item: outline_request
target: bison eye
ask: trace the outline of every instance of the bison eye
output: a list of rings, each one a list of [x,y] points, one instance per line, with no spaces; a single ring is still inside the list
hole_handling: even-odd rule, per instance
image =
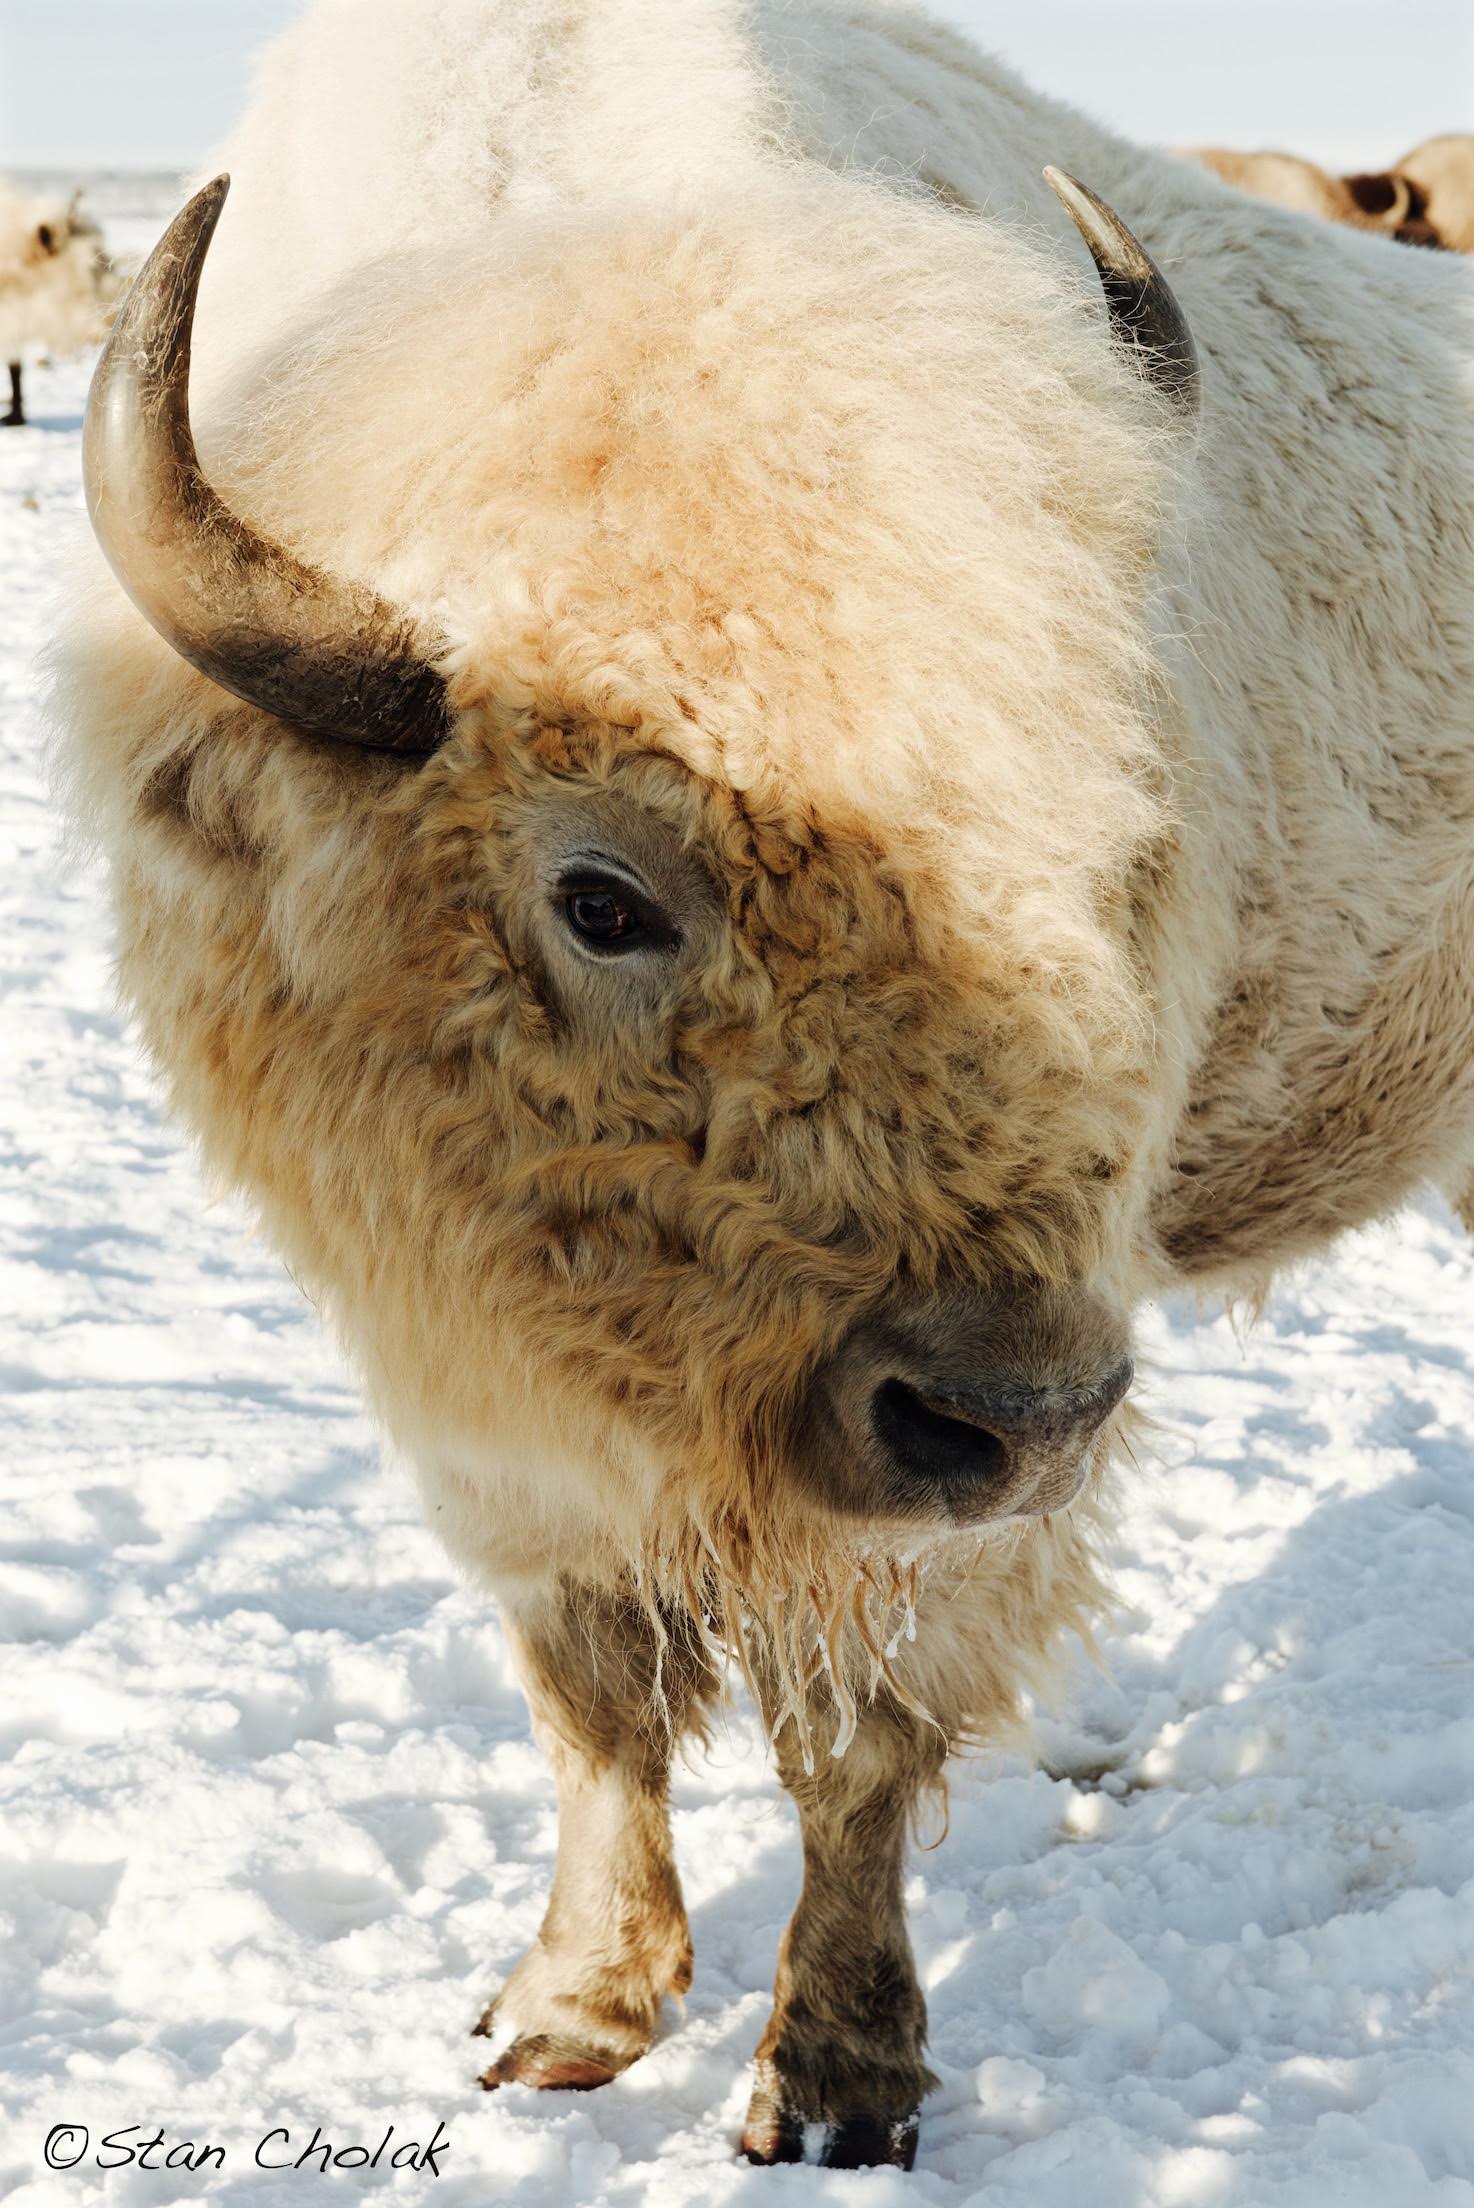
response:
[[[621,953],[637,949],[672,947],[678,939],[677,931],[662,912],[627,885],[615,879],[595,877],[561,883],[559,901],[565,923],[581,943],[601,953]]]
[[[629,941],[642,933],[639,916],[625,900],[613,892],[605,890],[577,891],[565,900],[565,909],[571,926],[578,935],[587,941],[601,945],[611,945]]]

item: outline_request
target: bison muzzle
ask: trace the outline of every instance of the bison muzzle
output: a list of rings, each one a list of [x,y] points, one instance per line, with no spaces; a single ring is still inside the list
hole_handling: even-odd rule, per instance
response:
[[[1133,1373],[1123,1323],[1100,1296],[1036,1284],[1012,1284],[989,1295],[907,1304],[855,1328],[821,1376],[806,1457],[817,1494],[838,1508],[876,1521],[962,1527],[1062,1510],[1074,1501],[1089,1473],[1091,1446],[1127,1391]]]

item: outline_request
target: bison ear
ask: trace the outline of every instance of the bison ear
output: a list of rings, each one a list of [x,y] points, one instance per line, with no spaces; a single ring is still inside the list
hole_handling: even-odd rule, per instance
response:
[[[1188,321],[1164,275],[1143,246],[1109,206],[1078,181],[1052,165],[1042,173],[1081,233],[1099,272],[1115,339],[1135,352],[1150,382],[1188,419],[1195,418],[1199,408],[1201,379],[1197,351]]]

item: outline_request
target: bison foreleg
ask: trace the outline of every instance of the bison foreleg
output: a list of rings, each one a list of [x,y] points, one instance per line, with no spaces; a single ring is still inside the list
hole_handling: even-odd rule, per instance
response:
[[[818,1740],[814,1774],[804,1774],[790,1727],[778,1735],[780,1773],[800,1812],[804,1868],[801,1896],[780,1948],[773,2013],[757,2050],[755,2083],[742,2143],[747,2159],[761,2164],[800,2161],[808,2146],[825,2166],[913,2165],[921,2099],[937,2082],[923,2060],[927,2012],[914,1970],[902,1899],[905,1845],[910,1815],[921,1790],[936,1780],[946,1748],[940,1735],[882,1697],[862,1714],[857,1735],[839,1761]],[[806,2140],[809,2125],[823,2130]]]
[[[0,426],[22,426],[25,422],[22,394],[22,364],[19,360],[8,363],[10,391],[10,409],[0,420]]]
[[[694,1631],[673,1617],[663,1643],[642,1607],[592,1588],[563,1586],[506,1619],[536,1729],[554,1769],[559,1797],[559,1839],[552,1892],[539,1935],[475,2030],[488,2035],[510,2027],[512,2040],[480,2080],[488,2090],[513,2081],[546,2088],[590,2088],[605,2083],[647,2050],[665,1994],[685,1991],[692,1975],[689,1930],[671,1848],[667,1806],[669,1760],[677,1736],[700,1719],[700,1705],[716,1683]]]

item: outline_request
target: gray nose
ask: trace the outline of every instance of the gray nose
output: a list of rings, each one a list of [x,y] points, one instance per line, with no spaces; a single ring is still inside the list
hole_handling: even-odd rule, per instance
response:
[[[874,1389],[869,1414],[876,1443],[901,1481],[938,1492],[957,1515],[971,1518],[1019,1509],[1035,1513],[1063,1506],[1077,1491],[1088,1446],[1127,1391],[1134,1373],[1130,1358],[1124,1358],[1110,1371],[1090,1385],[1029,1387],[987,1383],[972,1377],[892,1372]]]
[[[1014,1278],[983,1291],[893,1303],[858,1324],[824,1374],[819,1399],[823,1423],[810,1423],[807,1474],[831,1502],[851,1514],[943,1524],[967,1524],[1060,1510],[1073,1500],[1089,1471],[1091,1444],[1124,1397],[1133,1376],[1124,1317],[1110,1299],[1089,1287]]]

